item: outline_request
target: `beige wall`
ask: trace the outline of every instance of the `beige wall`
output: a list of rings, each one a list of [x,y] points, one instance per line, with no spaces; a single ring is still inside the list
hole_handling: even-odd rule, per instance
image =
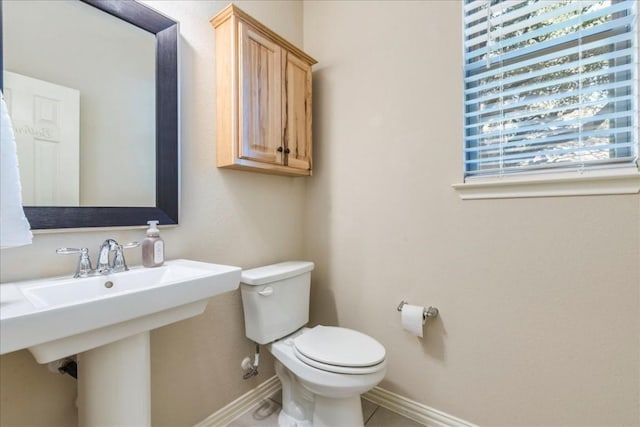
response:
[[[220,170],[215,167],[215,33],[208,20],[226,5],[226,1],[187,1],[173,2],[153,1],[150,5],[181,22],[181,74],[182,154],[181,217],[179,227],[162,230],[168,259],[184,258],[249,267],[300,257],[302,252],[303,210],[305,179],[270,176],[243,172]],[[273,375],[273,360],[263,353],[259,376],[249,381],[241,380],[240,359],[253,353],[253,345],[245,338],[239,292],[233,292],[211,300],[204,315],[152,332],[152,418],[154,426],[191,426]],[[75,382],[69,377],[50,374],[45,367],[38,365],[27,351],[0,356],[0,424],[4,427],[29,426],[73,426],[76,422],[74,403],[76,395]],[[62,246],[88,246],[94,255],[101,241],[110,236],[123,243],[144,237],[144,228],[133,231],[102,231],[36,235],[32,246],[1,251],[1,282],[31,278],[70,274],[75,268],[76,258],[55,255],[55,248]],[[302,4],[298,2],[240,2],[238,5],[293,42],[302,45]],[[139,253],[130,253],[127,260],[132,264],[141,264]]]
[[[379,339],[388,350],[389,370],[382,387],[471,422],[489,426],[640,426],[640,200],[638,196],[576,197],[478,201],[461,201],[450,185],[461,180],[462,111],[460,2],[452,1],[304,1],[304,48],[320,62],[314,69],[314,103],[315,172],[307,190],[305,245],[306,256],[316,262],[312,300],[312,320],[359,329]],[[402,332],[396,307],[403,298],[415,304],[438,306],[442,316],[426,327],[426,338],[421,340]]]

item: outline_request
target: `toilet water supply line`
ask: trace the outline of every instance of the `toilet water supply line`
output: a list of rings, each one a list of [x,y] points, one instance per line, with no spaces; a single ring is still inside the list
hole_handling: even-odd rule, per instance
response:
[[[77,368],[77,359],[76,354],[72,356],[61,359],[48,363],[48,367],[49,371],[53,373],[66,374],[77,380],[78,375]]]
[[[254,376],[258,375],[259,355],[259,344],[256,343],[256,352],[255,352],[253,365],[252,366],[250,360],[248,357],[243,360],[241,366],[246,371],[243,375],[243,379],[246,380]]]

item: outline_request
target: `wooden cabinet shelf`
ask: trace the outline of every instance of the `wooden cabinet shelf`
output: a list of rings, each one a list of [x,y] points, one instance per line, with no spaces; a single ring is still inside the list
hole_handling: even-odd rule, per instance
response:
[[[317,62],[308,55],[235,6],[231,4],[210,20],[216,31],[217,115],[217,167],[293,176],[308,176],[312,174],[312,81],[311,66]]]

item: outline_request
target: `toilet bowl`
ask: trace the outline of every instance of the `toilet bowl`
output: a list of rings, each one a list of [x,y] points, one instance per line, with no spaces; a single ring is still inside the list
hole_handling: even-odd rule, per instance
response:
[[[300,427],[305,426],[351,426],[355,427],[363,425],[360,395],[370,390],[382,380],[386,372],[386,360],[384,356],[384,347],[368,336],[346,328],[317,326],[310,329],[305,327],[293,334],[271,344],[267,347],[276,360],[276,372],[283,385],[283,407],[280,419],[280,426]],[[286,387],[298,390],[297,394],[284,393]],[[347,343],[342,340],[347,337],[357,338]],[[368,346],[374,348],[373,352],[362,351]],[[325,347],[323,340],[327,340],[329,345]],[[346,344],[339,349],[338,343]],[[304,390],[312,394],[305,396]]]
[[[307,329],[310,282],[310,272],[313,268],[313,262],[287,262],[243,271],[241,282],[241,291],[247,337],[260,344],[265,344],[274,357],[276,373],[282,384],[283,400],[279,420],[280,427],[361,427],[363,423],[360,395],[375,387],[383,378],[386,372],[386,352],[382,344],[365,334],[351,329],[320,325]]]
[[[386,360],[384,356],[384,347],[372,338],[358,332],[344,328],[317,326],[311,329],[305,327],[292,335],[271,344],[268,348],[274,357],[295,375],[303,385],[313,393],[335,398],[347,397],[355,394],[359,395],[371,389],[381,381],[386,372]],[[360,353],[354,353],[350,366],[343,366],[340,357],[346,353],[344,348],[339,350],[332,363],[323,363],[301,354],[299,349],[301,341],[304,344],[309,342],[309,338],[316,338],[318,331],[326,332],[327,328],[329,333],[325,333],[325,338],[330,339],[331,332],[343,335],[358,334],[369,339],[372,346],[381,348],[383,357],[379,357],[380,351],[373,357]],[[363,355],[362,361],[357,361],[355,355]],[[330,355],[329,350],[323,356]]]

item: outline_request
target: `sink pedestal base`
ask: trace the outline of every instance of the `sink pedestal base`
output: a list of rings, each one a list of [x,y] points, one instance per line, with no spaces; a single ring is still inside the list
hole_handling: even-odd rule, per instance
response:
[[[79,425],[83,427],[102,426],[137,426],[142,427],[151,425],[150,396],[150,355],[149,332],[147,331],[79,354],[78,361]]]

